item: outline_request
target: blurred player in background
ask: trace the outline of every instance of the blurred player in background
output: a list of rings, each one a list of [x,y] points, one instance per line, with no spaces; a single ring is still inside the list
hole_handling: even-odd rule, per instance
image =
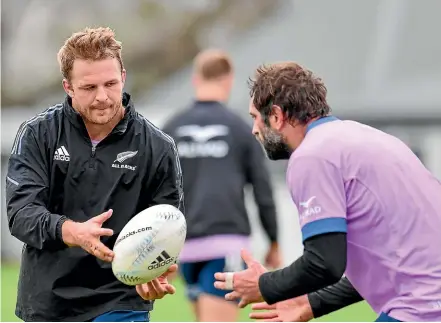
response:
[[[66,96],[65,100],[23,123],[18,130],[9,161],[6,185],[6,201],[9,226],[12,235],[24,242],[18,288],[16,315],[25,321],[148,321],[154,300],[176,290],[163,277],[135,287],[124,285],[116,279],[111,269],[112,249],[118,234],[131,218],[144,209],[157,204],[170,204],[183,210],[183,198],[181,172],[175,144],[171,138],[154,126],[136,111],[129,94],[122,91],[126,76],[121,55],[121,43],[115,40],[113,31],[108,28],[87,29],[68,37],[58,54]],[[172,265],[171,270],[177,271],[177,265]]]
[[[244,187],[248,182],[252,185],[261,221],[270,241],[270,247],[266,256],[266,263],[269,267],[278,268],[281,263],[277,239],[277,229],[276,212],[269,175],[265,165],[265,156],[262,149],[251,133],[251,129],[243,120],[228,109],[225,104],[229,97],[234,77],[232,62],[227,54],[218,50],[205,50],[194,59],[194,69],[193,82],[195,90],[195,100],[190,107],[167,122],[163,130],[174,138],[177,144],[184,178],[184,190],[186,197],[186,216],[188,227],[187,240],[180,257],[181,273],[188,287],[188,297],[193,303],[198,321],[235,321],[238,317],[237,303],[224,300],[226,292],[214,288],[214,272],[226,270],[241,270],[244,266],[240,256],[240,248],[249,247],[251,229],[244,201]]]
[[[379,316],[377,321],[441,321],[441,183],[426,169],[418,158],[402,141],[381,131],[353,121],[342,121],[330,115],[330,108],[326,100],[327,90],[322,81],[306,69],[292,62],[259,67],[255,80],[251,82],[251,94],[250,113],[254,121],[253,133],[262,143],[270,159],[288,159],[287,180],[291,195],[298,209],[304,244],[304,254],[290,266],[273,272],[268,272],[245,251],[243,255],[249,269],[238,273],[218,273],[216,287],[235,290],[226,299],[241,298],[241,306],[264,299],[267,304],[260,304],[254,308],[267,309],[274,303],[273,313],[252,313],[254,318],[291,321],[308,320],[341,308],[364,298]]]

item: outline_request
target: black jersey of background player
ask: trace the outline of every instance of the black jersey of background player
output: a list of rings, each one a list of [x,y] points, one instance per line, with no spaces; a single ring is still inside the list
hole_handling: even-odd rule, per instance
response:
[[[247,183],[252,184],[262,223],[271,241],[276,241],[277,229],[274,204],[268,171],[265,165],[265,155],[260,145],[252,134],[251,128],[238,116],[217,101],[195,101],[193,105],[167,122],[163,129],[167,133],[172,136],[177,145],[183,174],[184,191],[186,198],[186,217],[188,225],[187,239],[220,234],[238,234],[249,235],[251,231],[244,200],[244,188]]]

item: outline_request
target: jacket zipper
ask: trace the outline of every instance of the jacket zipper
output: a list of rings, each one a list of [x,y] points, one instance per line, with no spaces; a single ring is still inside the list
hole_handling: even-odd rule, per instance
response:
[[[92,146],[91,157],[89,165],[90,168],[94,168],[95,161],[96,147],[97,146]]]

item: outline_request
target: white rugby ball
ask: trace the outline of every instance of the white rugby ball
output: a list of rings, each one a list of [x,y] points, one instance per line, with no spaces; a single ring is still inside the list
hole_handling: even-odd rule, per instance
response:
[[[118,236],[113,249],[114,253],[114,258],[112,264],[112,270],[117,279],[123,283],[130,286],[146,283],[158,277],[166,271],[170,266],[176,262],[184,244],[187,232],[187,228],[185,218],[181,211],[172,205],[162,204],[153,206],[135,215],[124,227]]]

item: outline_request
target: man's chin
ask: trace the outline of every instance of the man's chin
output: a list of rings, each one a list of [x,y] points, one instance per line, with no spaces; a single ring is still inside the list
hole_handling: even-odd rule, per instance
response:
[[[273,161],[283,160],[287,160],[290,158],[291,154],[290,152],[286,151],[271,151],[265,150],[266,154],[268,158],[269,159]]]
[[[112,119],[107,116],[105,116],[100,117],[93,117],[88,119],[89,122],[93,124],[100,125],[104,125],[110,122]]]
[[[89,122],[95,124],[100,125],[104,125],[112,121],[116,114],[115,112],[111,111],[107,112],[106,110],[106,113],[99,113],[90,115],[88,119]]]
[[[268,159],[273,160],[271,161],[287,160],[289,159],[289,156],[285,155],[286,156],[276,155],[267,155]]]

